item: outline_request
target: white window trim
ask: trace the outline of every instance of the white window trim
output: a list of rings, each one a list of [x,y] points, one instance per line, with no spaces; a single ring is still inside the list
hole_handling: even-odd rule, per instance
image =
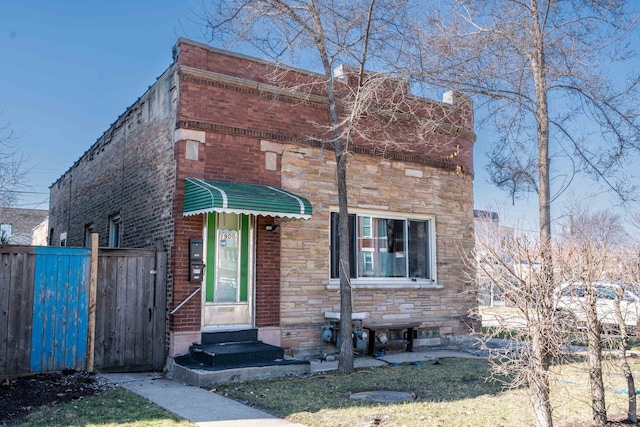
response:
[[[415,213],[405,213],[387,210],[378,210],[358,208],[348,208],[348,214],[363,215],[388,219],[396,219],[408,221],[412,220],[421,221],[428,221],[429,227],[429,242],[431,249],[430,266],[432,273],[432,279],[400,278],[350,278],[350,283],[352,288],[366,289],[443,289],[442,285],[438,283],[436,233],[436,216],[432,215]],[[328,290],[340,290],[340,285],[339,278],[332,278],[330,277],[325,287]],[[338,206],[330,205],[330,213],[339,212]]]
[[[360,238],[363,239],[368,239],[373,237],[373,225],[372,217],[370,216],[361,216],[362,219],[367,218],[369,219],[369,223],[366,227],[363,222],[360,224],[361,230],[361,234]],[[367,235],[363,233],[364,229],[364,228],[368,228],[369,231]]]

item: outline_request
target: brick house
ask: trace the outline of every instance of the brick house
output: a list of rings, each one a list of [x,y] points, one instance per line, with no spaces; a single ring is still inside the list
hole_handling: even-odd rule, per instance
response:
[[[184,354],[191,343],[199,340],[201,331],[256,327],[262,341],[286,348],[291,354],[302,356],[317,354],[322,345],[321,328],[326,323],[325,312],[339,312],[335,223],[337,208],[334,151],[312,138],[329,116],[320,76],[303,70],[276,68],[274,64],[180,38],[173,50],[174,62],[156,81],[51,187],[50,235],[54,243],[63,235],[69,246],[83,245],[91,231],[100,233],[100,246],[151,247],[161,238],[169,254],[169,310],[173,310],[202,285],[202,289],[169,317],[169,357]],[[468,333],[467,315],[477,302],[460,253],[473,249],[472,147],[475,140],[471,102],[461,94],[447,93],[443,102],[414,98],[415,102],[442,112],[449,136],[429,150],[387,152],[382,157],[369,147],[355,146],[348,168],[349,202],[354,244],[352,278],[354,311],[371,320],[419,322],[418,343],[428,344]],[[207,267],[192,266],[190,254]],[[272,82],[275,72],[285,77]],[[291,89],[292,82],[306,90]]]

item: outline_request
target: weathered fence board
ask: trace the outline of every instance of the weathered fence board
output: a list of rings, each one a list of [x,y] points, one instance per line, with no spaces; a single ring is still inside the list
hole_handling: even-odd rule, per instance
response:
[[[12,247],[6,250],[0,251],[0,375],[14,375],[29,371],[29,360],[31,352],[31,339],[33,304],[33,289],[32,284],[35,259],[33,248],[25,247]]]

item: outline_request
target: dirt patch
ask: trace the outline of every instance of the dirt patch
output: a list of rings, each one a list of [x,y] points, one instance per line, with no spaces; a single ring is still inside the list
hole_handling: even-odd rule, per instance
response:
[[[34,375],[5,380],[0,385],[0,425],[19,424],[33,410],[41,406],[52,406],[94,395],[101,391],[115,387],[105,379],[85,371],[65,370],[60,372]]]

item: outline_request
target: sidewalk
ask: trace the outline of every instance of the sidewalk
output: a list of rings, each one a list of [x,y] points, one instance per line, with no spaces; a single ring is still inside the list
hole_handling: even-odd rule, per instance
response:
[[[305,427],[301,424],[291,423],[204,389],[188,385],[167,379],[160,373],[128,373],[124,374],[101,374],[110,381],[149,400],[154,403],[192,422],[200,427]]]
[[[306,427],[301,424],[289,422],[278,418],[264,412],[206,390],[167,379],[161,373],[126,373],[122,374],[101,374],[108,380],[126,389],[146,398],[152,402],[194,423],[200,427]],[[405,352],[391,353],[380,358],[360,357],[355,359],[354,364],[356,368],[391,365],[406,363],[421,363],[450,357],[482,358],[484,357],[469,352],[453,350],[427,350],[419,349],[413,352]],[[320,372],[336,370],[338,365],[337,361],[325,361],[313,360],[311,364],[311,372]]]

